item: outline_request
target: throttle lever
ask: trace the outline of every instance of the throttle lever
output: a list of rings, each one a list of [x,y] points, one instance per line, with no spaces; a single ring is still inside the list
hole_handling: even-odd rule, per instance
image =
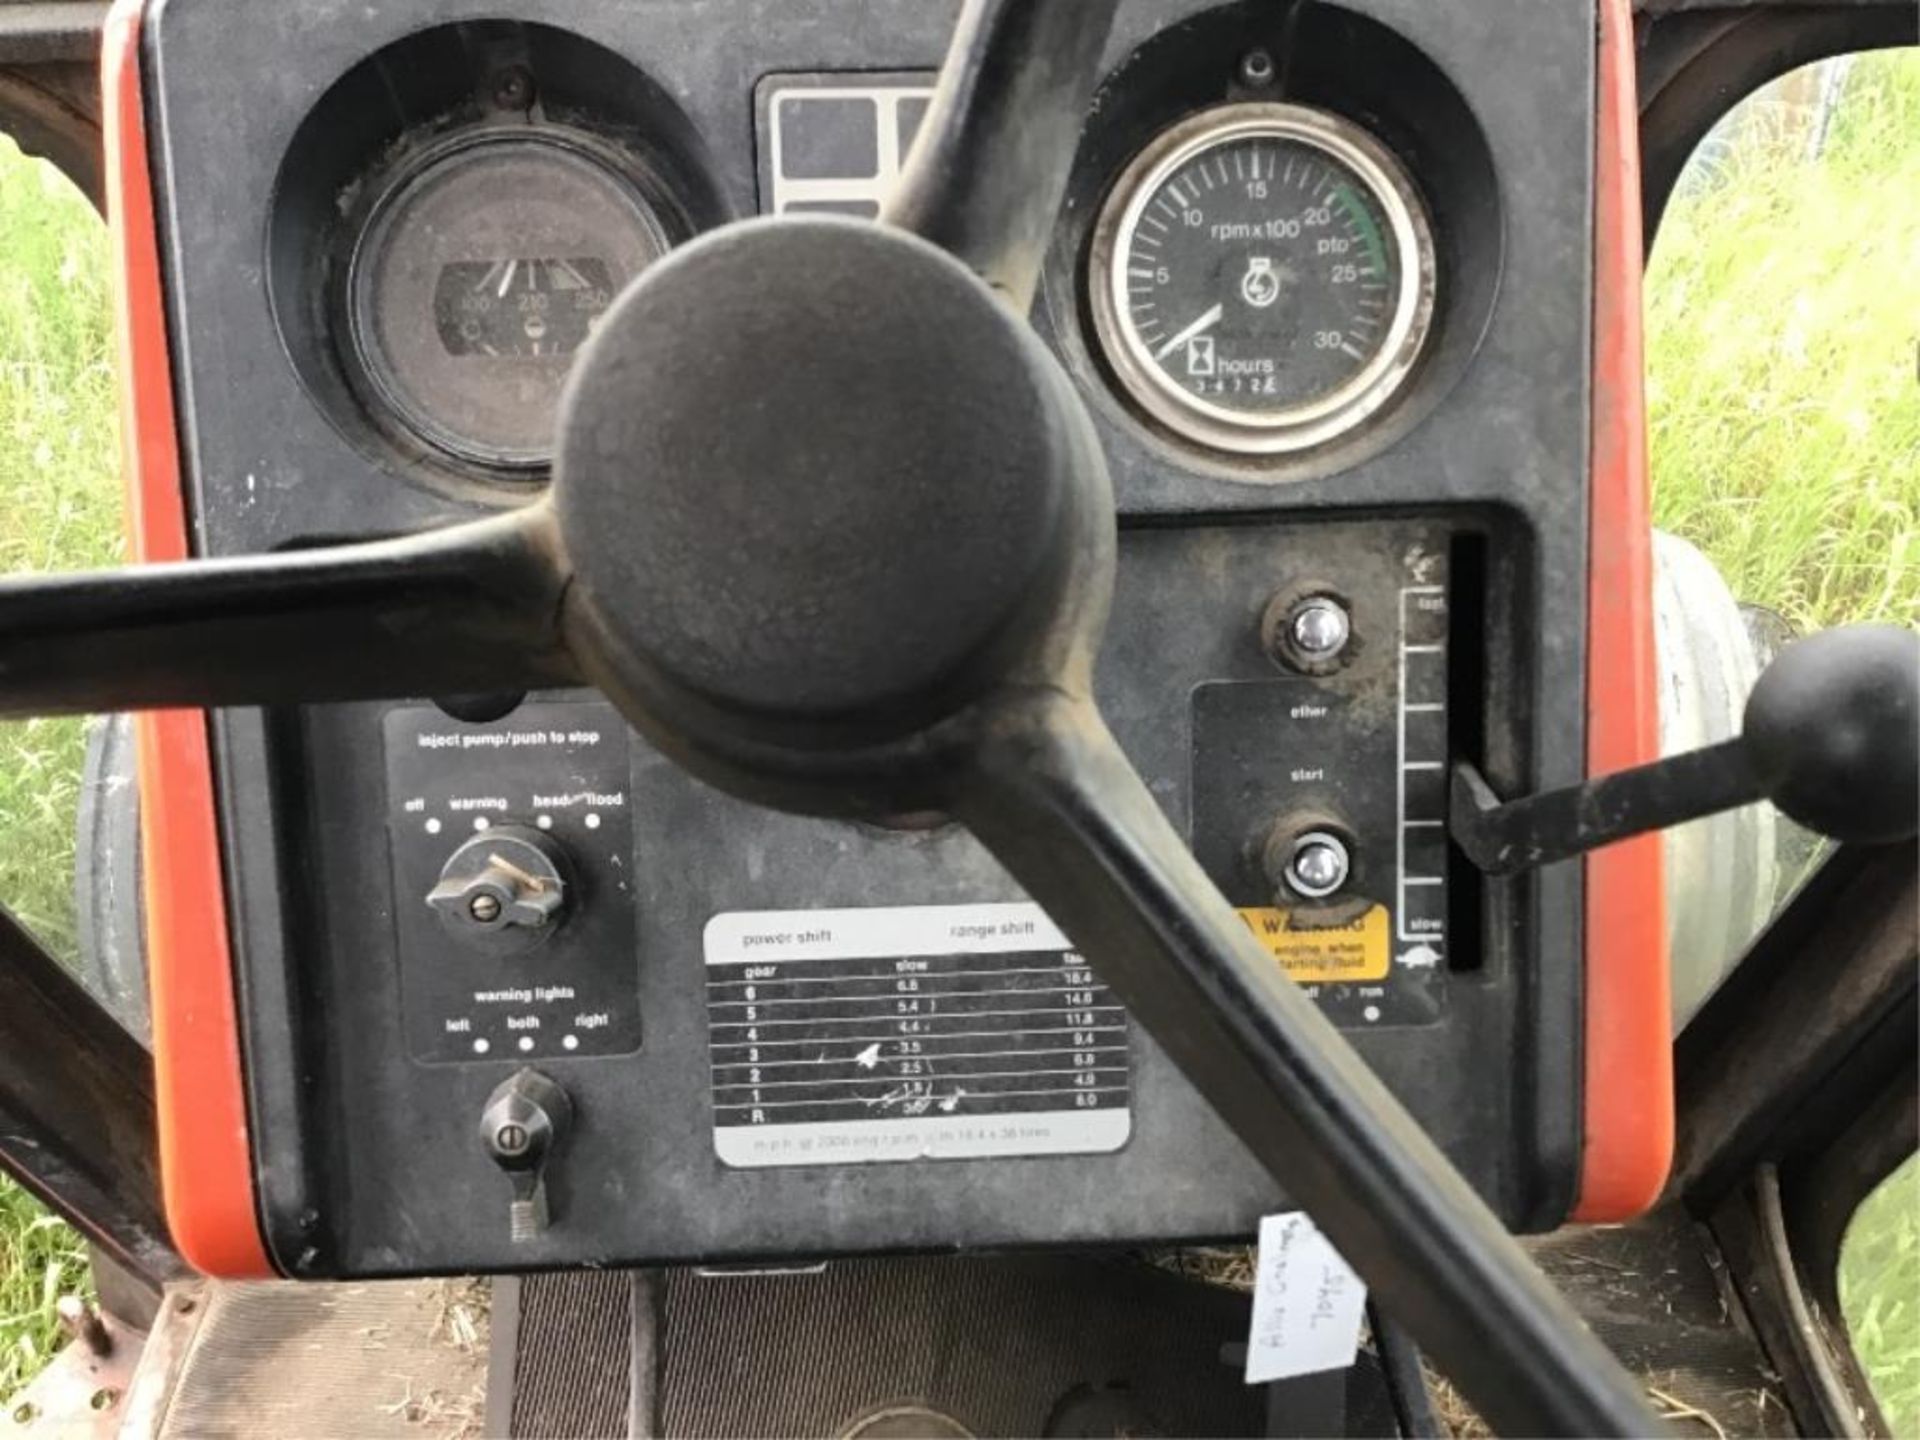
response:
[[[1822,632],[1791,644],[1765,669],[1748,700],[1740,737],[1568,787],[1503,803],[1477,769],[1463,760],[1453,766],[1450,801],[1452,837],[1472,862],[1489,874],[1510,875],[1566,859],[1627,838],[1766,799],[1803,826],[1844,843],[1888,843],[1909,838],[1920,828],[1920,636],[1900,626],[1862,624]]]

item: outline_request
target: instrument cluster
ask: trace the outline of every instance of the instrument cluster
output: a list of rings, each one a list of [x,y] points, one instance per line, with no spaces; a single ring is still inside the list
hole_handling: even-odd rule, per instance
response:
[[[1059,228],[1065,263],[1045,302],[1057,337],[1117,428],[1189,466],[1256,483],[1340,470],[1417,419],[1419,391],[1442,389],[1490,300],[1500,234],[1484,143],[1459,95],[1420,52],[1376,21],[1322,6],[1278,33],[1256,7],[1230,4],[1147,40],[1118,64],[1089,120],[1075,192]],[[517,503],[548,471],[554,410],[573,355],[618,291],[677,244],[745,209],[725,202],[694,122],[636,67],[592,42],[547,25],[484,22],[425,29],[372,55],[333,85],[314,107],[282,166],[270,243],[276,310],[287,352],[334,424],[381,467],[488,502]],[[906,159],[932,90],[933,74],[816,71],[763,77],[757,87],[760,211],[872,219]],[[1425,134],[1446,134],[1445,150],[1429,151]]]

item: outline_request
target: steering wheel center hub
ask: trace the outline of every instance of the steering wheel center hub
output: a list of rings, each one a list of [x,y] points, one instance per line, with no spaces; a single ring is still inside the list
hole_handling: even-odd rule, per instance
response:
[[[1100,463],[1078,400],[1027,326],[964,266],[922,240],[879,225],[815,218],[749,222],[708,235],[648,271],[614,305],[583,352],[562,406],[554,500],[574,574],[567,623],[602,683],[641,692],[656,710],[690,698],[704,713],[818,728],[849,722],[867,733],[901,734],[926,725],[978,696],[1056,620],[1078,528],[1071,522],[1076,469]]]

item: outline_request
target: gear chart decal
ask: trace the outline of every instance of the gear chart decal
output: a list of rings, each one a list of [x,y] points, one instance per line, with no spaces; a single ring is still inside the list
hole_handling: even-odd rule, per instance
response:
[[[716,1153],[725,1164],[744,1167],[1105,1152],[1121,1148],[1130,1133],[1129,1024],[1122,1006],[1036,905],[1016,903],[722,914],[710,921],[704,938]]]

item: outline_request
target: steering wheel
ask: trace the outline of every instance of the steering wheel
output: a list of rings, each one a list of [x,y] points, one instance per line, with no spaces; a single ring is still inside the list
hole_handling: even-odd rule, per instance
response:
[[[649,269],[617,300],[579,356],[561,406],[554,478],[543,498],[509,514],[379,543],[0,583],[0,712],[15,715],[155,707],[281,704],[593,684],[674,761],[720,789],[782,810],[881,821],[937,812],[966,824],[1060,925],[1208,1101],[1492,1423],[1511,1433],[1648,1434],[1660,1428],[1639,1390],[1336,1030],[1264,953],[1197,864],[1104,726],[1090,684],[1115,566],[1116,520],[1104,461],[1082,400],[1026,320],[1117,0],[968,0],[917,148],[880,225],[825,217],[750,220],[703,235]]]

